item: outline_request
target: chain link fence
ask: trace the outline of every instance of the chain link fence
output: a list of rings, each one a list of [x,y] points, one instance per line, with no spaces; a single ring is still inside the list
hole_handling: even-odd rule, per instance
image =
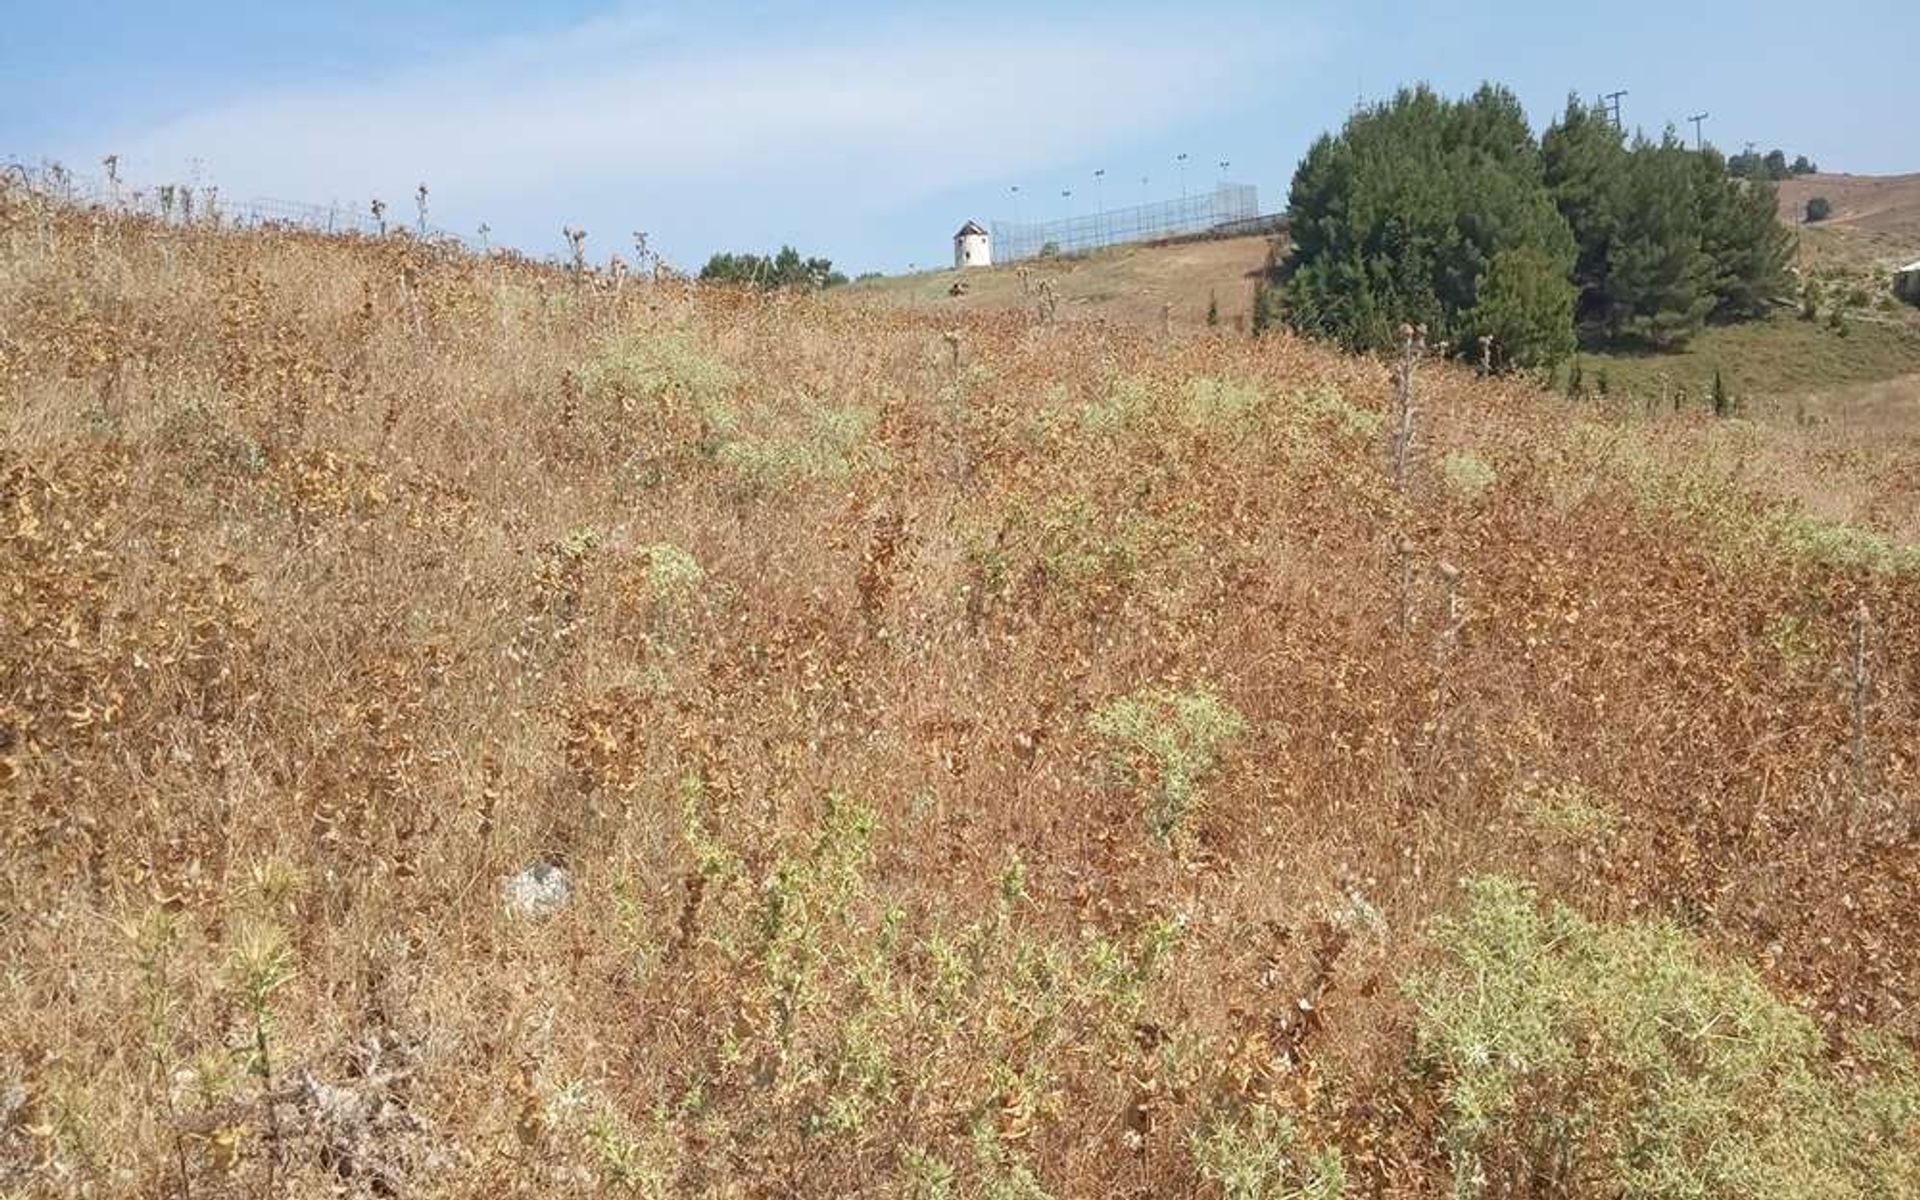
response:
[[[1214,190],[1177,199],[1106,210],[1049,222],[1027,223],[997,219],[991,225],[991,252],[995,263],[1013,262],[1046,254],[1070,254],[1111,245],[1198,234],[1240,226],[1244,232],[1262,231],[1260,222],[1277,220],[1260,214],[1257,189],[1251,185],[1221,182]]]
[[[95,177],[78,174],[58,164],[30,165],[15,161],[0,168],[0,176],[8,186],[18,187],[56,203],[142,217],[178,226],[199,224],[228,228],[290,228],[320,233],[380,236],[401,230],[435,242],[453,242],[469,249],[478,248],[468,239],[428,224],[417,203],[413,220],[393,220],[372,201],[363,206],[323,205],[265,198],[234,201],[220,195],[217,185],[165,184],[137,187],[113,176]]]

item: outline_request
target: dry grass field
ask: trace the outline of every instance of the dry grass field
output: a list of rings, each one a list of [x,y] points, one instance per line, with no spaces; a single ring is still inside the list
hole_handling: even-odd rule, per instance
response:
[[[48,208],[14,193],[0,207],[0,1193],[23,1196],[1566,1196],[1896,1196],[1920,1185],[1920,824],[1920,581],[1914,444],[1834,428],[1580,405],[1428,361],[1406,409],[1389,370],[1285,337],[1167,336],[1131,325],[717,292],[457,256],[412,243],[161,227]],[[509,882],[532,867],[567,886],[534,905]]]
[[[1893,176],[1861,176],[1842,174],[1814,174],[1786,180],[1779,185],[1781,220],[1799,227],[1806,256],[1816,265],[1836,264],[1856,266],[1899,267],[1920,258],[1920,174]],[[1826,197],[1833,206],[1832,216],[1815,225],[1802,224],[1807,202],[1815,197]]]
[[[1035,311],[1052,295],[1056,319],[1105,321],[1154,329],[1197,330],[1205,327],[1209,302],[1217,302],[1220,327],[1245,332],[1250,320],[1254,282],[1267,268],[1271,240],[1266,235],[1155,244],[1117,246],[1070,257],[1037,260],[985,270],[942,269],[859,281],[840,294],[850,303],[925,313],[976,313],[1014,309]],[[965,294],[951,295],[954,284],[964,282]]]

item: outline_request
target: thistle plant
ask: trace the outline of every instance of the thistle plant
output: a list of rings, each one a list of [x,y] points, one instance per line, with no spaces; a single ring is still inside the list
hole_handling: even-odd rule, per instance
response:
[[[276,1102],[272,1034],[277,1019],[272,1003],[273,995],[294,977],[293,956],[281,928],[264,920],[250,919],[241,924],[230,949],[227,962],[227,983],[237,992],[249,1019],[251,1045],[247,1070],[260,1081],[260,1097],[271,1145],[267,1166],[267,1192],[273,1192],[284,1149]]]
[[[178,1123],[171,1082],[175,1067],[173,1048],[174,1003],[171,979],[172,959],[180,931],[172,913],[157,905],[139,921],[131,923],[123,929],[131,944],[134,963],[139,972],[147,1054],[151,1064],[153,1085],[158,1093],[158,1106],[172,1130],[172,1149],[181,1197],[191,1199],[191,1185],[185,1136]]]
[[[585,230],[566,225],[563,229],[563,235],[568,243],[573,277],[576,283],[583,281],[587,270],[584,246],[588,234]]]

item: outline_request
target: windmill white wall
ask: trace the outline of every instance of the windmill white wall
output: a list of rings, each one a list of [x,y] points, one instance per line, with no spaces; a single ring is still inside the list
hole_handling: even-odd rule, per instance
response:
[[[954,236],[954,268],[985,267],[991,265],[990,237],[987,231],[975,222],[969,220]]]

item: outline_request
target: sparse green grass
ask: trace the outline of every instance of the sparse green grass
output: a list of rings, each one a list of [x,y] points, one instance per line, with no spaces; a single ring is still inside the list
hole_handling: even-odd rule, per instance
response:
[[[1529,780],[1509,793],[1508,804],[1544,836],[1558,840],[1589,840],[1610,834],[1618,827],[1620,815],[1615,809],[1578,784]]]
[[[1640,436],[1625,438],[1601,426],[1584,424],[1575,427],[1571,441],[1579,457],[1619,479],[1639,504],[1685,519],[1701,530],[1715,549],[1733,558],[1786,558],[1833,567],[1897,574],[1920,571],[1920,547],[1856,525],[1817,516],[1792,503],[1758,503],[1732,483],[1727,464],[1706,453],[1691,462],[1660,455]]]
[[[1588,392],[1594,392],[1603,373],[1609,394],[1656,402],[1684,390],[1688,407],[1709,405],[1714,372],[1719,370],[1736,404],[1749,399],[1814,391],[1842,384],[1871,382],[1920,371],[1920,328],[1854,319],[1843,337],[1823,321],[1809,322],[1787,313],[1758,322],[1709,327],[1677,353],[1583,352],[1577,356]],[[1564,391],[1571,361],[1555,371],[1553,387]]]

